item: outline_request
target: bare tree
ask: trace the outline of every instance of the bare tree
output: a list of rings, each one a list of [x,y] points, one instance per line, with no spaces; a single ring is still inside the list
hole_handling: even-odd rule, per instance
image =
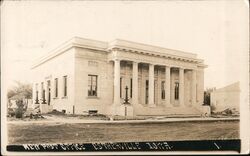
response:
[[[32,85],[28,83],[24,83],[17,81],[16,82],[16,86],[15,86],[8,90],[8,91],[7,95],[8,99],[13,98],[15,95],[18,100],[18,97],[25,97],[23,98],[28,99],[32,98]]]

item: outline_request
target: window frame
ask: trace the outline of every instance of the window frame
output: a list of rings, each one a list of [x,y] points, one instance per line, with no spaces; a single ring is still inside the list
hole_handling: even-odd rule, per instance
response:
[[[55,85],[55,89],[54,96],[56,99],[58,96],[58,78],[55,78],[54,81]]]
[[[149,96],[149,80],[146,80],[145,83],[145,104],[149,104],[149,98],[148,100]]]
[[[63,77],[63,97],[67,97],[68,93],[67,91],[68,87],[68,76],[66,75],[64,76]]]
[[[87,92],[88,96],[89,97],[98,97],[98,75],[88,74],[88,88],[87,86],[88,90]],[[94,86],[93,82],[93,78],[94,76],[96,80],[95,89],[96,90],[93,90],[93,86]],[[90,85],[89,82],[89,76],[90,78]],[[90,91],[89,89],[90,87]],[[93,92],[94,91],[96,92]]]
[[[161,99],[163,99],[164,101],[165,97],[165,81],[161,81]]]

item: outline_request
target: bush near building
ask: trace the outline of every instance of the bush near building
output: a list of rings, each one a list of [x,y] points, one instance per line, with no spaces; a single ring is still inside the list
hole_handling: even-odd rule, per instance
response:
[[[32,85],[27,83],[22,83],[17,81],[15,86],[8,90],[7,96],[8,100],[7,109],[8,113],[8,117],[9,116],[13,117],[14,116],[17,118],[22,118],[23,116],[23,115],[27,109],[28,105],[28,99],[31,99],[32,97]]]

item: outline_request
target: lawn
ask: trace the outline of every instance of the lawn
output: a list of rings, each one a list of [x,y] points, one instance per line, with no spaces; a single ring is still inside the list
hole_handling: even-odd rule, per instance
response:
[[[188,122],[154,123],[108,123],[97,124],[75,123],[32,123],[20,124],[8,123],[8,137],[9,144],[20,144],[53,143],[78,143],[101,142],[115,142],[138,141],[164,141],[191,140],[201,140],[224,139],[239,139],[239,121],[204,121],[202,122]]]

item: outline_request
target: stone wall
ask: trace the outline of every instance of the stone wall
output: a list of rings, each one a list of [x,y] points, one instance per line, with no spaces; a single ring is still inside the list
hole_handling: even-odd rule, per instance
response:
[[[74,91],[75,95],[75,107],[76,113],[81,114],[90,110],[98,110],[98,113],[106,114],[109,110],[106,110],[111,106],[113,98],[113,63],[107,61],[107,55],[103,52],[85,49],[77,48],[75,56],[76,57],[75,66],[75,86],[76,86]],[[97,97],[88,97],[88,76],[89,74],[93,75],[97,75],[97,86],[98,84],[97,93]]]
[[[66,113],[73,113],[74,97],[74,80],[75,82],[74,73],[74,61],[75,63],[74,54],[74,48],[71,49],[59,55],[32,69],[33,75],[33,101],[35,104],[36,96],[36,84],[38,84],[37,89],[38,87],[38,93],[39,91],[38,97],[40,104],[42,101],[41,82],[45,83],[44,84],[44,88],[46,92],[46,102],[48,102],[48,98],[47,81],[50,80],[51,86],[51,103],[47,110],[45,113],[48,111],[52,111],[52,109],[56,109],[60,111],[65,110],[66,110]],[[66,76],[67,74],[68,88],[67,93],[67,97],[63,97],[63,76]],[[54,86],[55,78],[58,78],[58,97],[55,97],[55,88]]]

